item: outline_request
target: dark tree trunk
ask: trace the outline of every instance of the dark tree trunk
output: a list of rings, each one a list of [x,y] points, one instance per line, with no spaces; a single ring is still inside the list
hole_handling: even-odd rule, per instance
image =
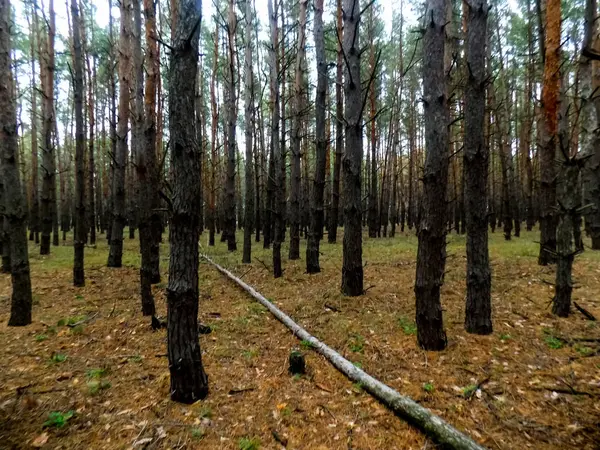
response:
[[[336,71],[336,112],[335,135],[335,153],[332,190],[331,205],[331,209],[329,217],[328,243],[336,243],[337,239],[337,229],[340,218],[339,210],[340,196],[340,182],[341,164],[343,149],[343,99],[342,95],[343,79],[343,51],[341,42],[338,42]],[[342,36],[342,0],[337,0],[337,31],[338,35]]]
[[[4,205],[0,204],[3,210],[3,215],[8,226],[8,244],[10,248],[10,262],[12,289],[11,304],[11,314],[8,322],[8,326],[24,326],[30,324],[32,319],[32,299],[26,227],[27,213],[27,207],[21,186],[21,181],[19,171],[17,122],[14,84],[11,69],[11,9],[9,0],[0,0],[0,81],[0,148],[0,169],[3,186],[3,195]]]
[[[56,209],[56,187],[54,146],[52,140],[54,109],[54,49],[55,27],[53,1],[50,0],[49,7],[48,36],[44,53],[44,68],[42,78],[43,103],[42,108],[43,119],[42,124],[42,184],[41,207],[41,223],[42,227],[40,250],[40,254],[45,255],[50,254],[51,237]]]
[[[236,237],[236,207],[235,184],[237,143],[236,132],[237,111],[236,104],[236,88],[235,83],[237,75],[235,72],[236,59],[235,52],[236,45],[235,40],[235,32],[237,20],[234,9],[234,4],[233,0],[229,0],[228,17],[228,49],[227,110],[227,168],[225,188],[225,223],[223,232],[226,236],[229,251],[233,251],[237,250]]]
[[[290,260],[296,260],[300,258],[300,236],[301,214],[300,210],[301,170],[300,160],[304,103],[303,99],[305,94],[304,89],[304,73],[306,69],[305,57],[306,35],[306,20],[307,0],[300,0],[299,24],[296,58],[294,90],[294,114],[292,126],[291,143],[291,162],[290,185],[290,243],[288,256]]]
[[[465,328],[467,332],[478,334],[492,334],[491,305],[491,278],[488,245],[487,193],[489,148],[486,146],[484,134],[486,77],[485,50],[488,8],[487,0],[475,0],[467,4],[466,18],[467,30],[465,45],[466,61],[470,69],[465,88],[465,135],[463,162],[465,180],[464,185],[466,204],[467,252],[467,295],[465,315]]]
[[[122,267],[123,233],[127,215],[126,206],[125,183],[128,148],[128,127],[130,112],[130,88],[131,56],[130,50],[131,32],[131,0],[122,0],[120,9],[121,15],[119,46],[119,76],[120,80],[116,151],[113,161],[114,165],[112,189],[112,209],[113,215],[108,262],[108,267]]]
[[[423,194],[418,231],[418,249],[415,286],[417,335],[419,345],[425,350],[443,350],[446,346],[447,340],[443,325],[442,309],[440,299],[440,289],[443,283],[446,255],[446,219],[447,215],[446,198],[448,171],[448,134],[449,112],[447,100],[447,80],[444,65],[445,41],[445,15],[447,0],[428,0],[426,8],[426,27],[423,39],[424,58],[423,63],[423,84],[426,156],[423,177]]]
[[[96,220],[95,191],[95,185],[94,181],[95,167],[94,154],[96,117],[95,116],[95,79],[96,75],[95,56],[90,54],[90,47],[88,46],[85,25],[85,16],[81,11],[83,44],[85,55],[85,61],[87,72],[88,104],[88,119],[89,138],[88,143],[87,188],[86,196],[88,201],[87,210],[87,227],[89,231],[89,241],[90,245],[96,245],[96,228],[95,224]],[[93,45],[93,27],[91,27],[91,42]],[[92,63],[89,62],[92,58]]]
[[[542,90],[542,107],[544,119],[540,122],[543,126],[541,133],[542,139],[540,151],[541,155],[540,160],[540,207],[541,211],[540,218],[540,248],[538,260],[539,265],[547,265],[555,261],[556,239],[556,219],[554,211],[556,200],[556,173],[555,164],[557,144],[557,136],[558,98],[560,82],[560,46],[561,24],[561,0],[546,0],[545,50],[544,67],[544,80]]]
[[[211,166],[208,217],[209,238],[208,245],[215,246],[215,234],[217,222],[216,197],[216,172],[218,167],[217,160],[217,132],[219,116],[216,95],[216,81],[219,57],[219,24],[215,26],[214,40],[213,63],[210,86],[211,110]]]
[[[316,154],[315,171],[310,211],[310,224],[306,254],[306,266],[308,274],[320,272],[319,255],[319,246],[322,234],[324,219],[324,195],[327,145],[325,127],[326,111],[327,75],[327,66],[325,56],[325,51],[323,27],[323,18],[324,0],[317,0],[315,4],[314,23],[314,35],[317,71],[317,84],[315,104],[316,114],[316,123],[315,127],[316,139]]]
[[[361,88],[360,67],[361,53],[359,47],[360,0],[344,0],[343,52],[347,60],[344,84],[345,96],[345,141],[346,145],[343,169],[344,232],[343,245],[343,259],[341,293],[350,296],[358,296],[363,294],[362,234],[361,177],[363,155],[362,134],[363,121],[362,116],[364,102]]]
[[[201,193],[198,178],[200,166],[200,150],[196,142],[194,118],[194,95],[197,76],[199,34],[201,17],[201,6],[199,0],[180,0],[179,13],[174,35],[169,74],[170,85],[169,94],[169,119],[171,143],[171,167],[173,180],[172,215],[170,226],[170,255],[169,278],[167,289],[168,317],[168,355],[171,378],[170,386],[171,400],[189,404],[206,397],[208,393],[208,377],[204,371],[198,336],[198,310],[199,292],[198,283],[199,249],[198,245]]]
[[[281,246],[284,235],[284,229],[285,225],[284,216],[284,210],[285,200],[282,185],[285,179],[281,169],[284,159],[282,152],[280,152],[280,142],[279,129],[281,120],[280,117],[280,100],[278,80],[279,76],[278,55],[279,47],[277,17],[278,17],[277,8],[273,10],[272,0],[268,0],[268,6],[271,38],[270,59],[270,81],[271,111],[272,115],[271,126],[271,154],[273,185],[273,192],[272,197],[274,224],[273,257],[273,273],[275,278],[282,277],[281,250]]]
[[[39,171],[38,150],[38,127],[37,129],[38,117],[37,102],[38,92],[36,84],[35,58],[36,46],[36,30],[38,29],[37,10],[37,2],[33,1],[32,8],[33,26],[31,26],[30,40],[31,48],[30,46],[31,70],[32,74],[31,79],[31,113],[30,117],[31,133],[31,198],[29,220],[30,240],[33,240],[36,244],[39,243],[40,219],[39,191],[38,178]]]
[[[253,23],[252,5],[250,1],[246,1],[245,22],[246,26],[245,41],[245,201],[243,255],[242,260],[243,263],[251,263],[251,249],[255,206],[254,203],[253,142],[254,144],[253,135],[255,133],[254,120],[254,95],[252,49]]]
[[[78,4],[77,0],[71,0],[71,11],[73,23],[73,43],[74,93],[74,108],[76,129],[75,134],[75,209],[74,254],[73,283],[77,288],[85,285],[84,266],[84,249],[86,237],[85,184],[85,165],[84,154],[85,136],[83,114],[83,99],[84,95],[83,72],[83,56],[80,38],[80,25]]]

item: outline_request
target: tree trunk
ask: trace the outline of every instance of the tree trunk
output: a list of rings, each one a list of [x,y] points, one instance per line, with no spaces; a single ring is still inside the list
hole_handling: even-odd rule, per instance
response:
[[[27,208],[21,185],[19,170],[17,121],[11,57],[11,44],[10,31],[12,27],[11,10],[9,0],[0,0],[0,79],[4,81],[0,85],[0,171],[2,176],[4,201],[2,214],[8,227],[8,242],[4,242],[10,247],[10,262],[12,289],[11,304],[11,314],[8,322],[8,326],[24,326],[30,324],[32,319],[32,299],[26,228]]]
[[[283,175],[280,168],[282,163],[283,156],[280,150],[280,138],[279,134],[280,120],[280,100],[278,79],[279,75],[278,54],[279,50],[278,9],[273,10],[272,0],[268,0],[268,7],[270,26],[271,41],[270,54],[270,92],[271,112],[272,116],[271,123],[271,157],[270,178],[273,178],[273,189],[272,198],[274,223],[273,256],[273,273],[275,278],[282,277],[281,252],[281,245],[284,235],[284,229],[285,225],[282,206],[283,188],[281,185],[284,181]]]
[[[128,127],[130,112],[130,90],[131,56],[130,48],[131,38],[131,0],[122,0],[120,5],[121,17],[119,45],[119,66],[118,70],[120,79],[116,153],[114,157],[113,185],[112,192],[113,215],[108,263],[108,267],[121,267],[123,250],[123,231],[125,226],[127,213],[126,207],[125,183],[128,149]]]
[[[345,96],[345,140],[346,144],[343,168],[344,231],[343,246],[343,259],[341,293],[350,296],[358,296],[363,294],[362,232],[361,177],[363,153],[362,132],[363,123],[362,116],[364,102],[362,96],[360,72],[360,64],[361,54],[359,45],[360,0],[344,0],[343,52],[347,61],[344,84]]]
[[[445,43],[445,24],[446,0],[428,0],[426,8],[426,28],[423,39],[424,56],[423,65],[423,84],[425,136],[427,150],[423,178],[423,197],[418,235],[418,248],[415,286],[417,335],[419,345],[425,350],[443,350],[447,343],[446,335],[444,330],[440,297],[440,289],[443,283],[446,255],[446,197],[448,174],[448,134],[449,112],[447,100],[447,80],[444,65]]]
[[[251,263],[251,251],[254,215],[254,184],[253,161],[253,134],[255,133],[254,114],[254,104],[253,59],[252,39],[253,33],[253,14],[251,0],[246,0],[245,22],[246,26],[245,39],[246,39],[245,46],[245,197],[244,230],[243,255],[242,263]]]
[[[469,68],[465,91],[465,99],[464,150],[463,161],[465,181],[464,185],[466,204],[467,252],[467,295],[465,315],[465,328],[467,332],[478,334],[492,334],[491,305],[491,278],[488,247],[487,214],[488,193],[487,189],[489,148],[485,145],[484,131],[486,78],[485,47],[487,29],[487,17],[489,8],[486,0],[476,0],[467,4],[467,31],[465,44],[466,60]]]
[[[85,286],[84,261],[84,249],[86,237],[85,185],[85,172],[84,149],[85,141],[83,111],[84,83],[83,85],[83,54],[81,42],[79,11],[77,0],[71,0],[71,12],[73,24],[73,63],[74,75],[73,79],[74,107],[76,129],[75,134],[75,207],[74,256],[73,281],[75,287],[81,287]]]
[[[290,195],[290,243],[288,256],[290,260],[295,260],[300,258],[300,224],[301,220],[300,213],[301,168],[300,163],[302,125],[304,112],[305,78],[306,65],[305,58],[306,34],[306,20],[307,4],[308,0],[300,0],[299,9],[299,25],[296,58],[294,93],[294,114],[292,127],[291,152]]]
[[[30,29],[30,40],[31,74],[31,113],[30,117],[31,131],[31,199],[29,219],[30,239],[37,244],[39,243],[40,220],[39,215],[40,212],[38,176],[39,172],[38,151],[38,130],[37,126],[38,120],[37,99],[38,95],[36,83],[35,58],[36,50],[36,34],[35,30],[38,29],[37,10],[37,1],[32,2],[32,21],[33,25]]]
[[[235,4],[233,0],[229,0],[228,15],[228,51],[227,106],[227,128],[226,132],[227,140],[227,168],[225,188],[225,223],[224,232],[227,238],[228,250],[233,251],[237,250],[236,237],[236,210],[235,183],[237,143],[236,132],[237,111],[236,108],[236,88],[235,83],[237,75],[235,69],[236,60],[235,51],[236,47],[235,34],[237,19],[235,13]]]
[[[315,122],[316,156],[313,187],[310,210],[310,224],[306,254],[306,266],[308,274],[320,272],[319,255],[319,246],[322,235],[324,219],[324,196],[327,146],[325,126],[326,115],[327,77],[327,66],[325,56],[325,50],[323,26],[323,20],[324,0],[317,0],[315,4],[314,23],[314,34],[317,74],[317,83],[315,104],[316,114]]]
[[[199,34],[201,17],[201,3],[197,0],[180,0],[178,19],[174,34],[169,73],[170,86],[169,93],[169,119],[171,146],[171,167],[173,180],[172,215],[170,226],[170,254],[169,279],[167,288],[168,322],[167,340],[169,367],[171,377],[170,386],[171,400],[190,404],[206,397],[208,393],[208,377],[204,371],[198,336],[198,302],[199,296],[198,279],[199,255],[198,251],[200,190],[198,179],[200,164],[200,150],[196,144],[196,136],[194,120],[194,95],[197,75]]]
[[[211,109],[211,175],[209,198],[209,210],[208,217],[209,237],[208,246],[215,246],[215,233],[217,216],[216,205],[216,188],[217,152],[217,132],[219,116],[216,95],[216,80],[218,67],[219,53],[219,25],[215,25],[214,42],[213,63],[210,87]]]
[[[42,184],[41,207],[41,220],[42,230],[41,237],[40,254],[45,255],[50,254],[51,236],[56,208],[55,163],[54,148],[52,139],[54,108],[54,51],[55,29],[55,18],[53,0],[49,1],[49,15],[46,44],[43,55],[43,71],[41,69],[43,98],[42,111]]]
[[[341,163],[344,143],[343,124],[343,99],[342,95],[343,81],[343,51],[341,42],[338,38],[336,70],[336,112],[335,135],[335,153],[331,205],[331,209],[329,218],[328,243],[336,243],[337,239],[337,229],[340,218],[339,212],[340,194],[340,183]],[[337,0],[337,32],[340,37],[342,34],[342,0]]]
[[[94,184],[95,170],[94,152],[95,136],[95,110],[94,101],[95,95],[95,78],[96,72],[95,61],[95,57],[90,54],[90,48],[87,46],[84,14],[81,13],[82,22],[83,28],[82,27],[83,44],[86,54],[85,58],[87,73],[88,103],[88,118],[89,136],[88,147],[87,188],[86,194],[88,202],[87,221],[87,225],[89,232],[89,239],[90,245],[96,245],[96,229],[95,225],[96,219],[95,208],[95,188]],[[93,44],[93,26],[90,27],[92,32],[90,44]],[[93,63],[89,64],[92,57]]]
[[[560,46],[561,24],[561,5],[560,0],[546,0],[545,54],[544,65],[544,76],[542,90],[542,109],[544,118],[541,122],[543,126],[541,135],[542,139],[540,150],[541,154],[540,163],[540,173],[541,189],[540,202],[541,206],[540,229],[540,248],[538,260],[539,265],[547,265],[555,261],[554,255],[556,248],[556,219],[554,211],[556,200],[556,174],[555,165],[557,142],[557,135],[558,99],[560,83]]]

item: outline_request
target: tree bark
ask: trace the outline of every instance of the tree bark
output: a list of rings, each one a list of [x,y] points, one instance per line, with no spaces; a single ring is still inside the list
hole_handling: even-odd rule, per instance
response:
[[[543,124],[541,145],[540,172],[541,189],[540,202],[541,211],[540,224],[540,248],[538,260],[539,265],[547,265],[555,261],[554,253],[556,249],[556,219],[554,211],[556,200],[556,172],[555,165],[557,142],[558,99],[560,84],[560,46],[561,24],[561,5],[560,0],[546,0],[545,54],[544,63],[544,74],[542,90],[542,100]]]
[[[41,207],[41,223],[42,227],[40,250],[40,254],[45,255],[50,254],[51,237],[56,209],[56,176],[54,146],[52,140],[54,113],[54,74],[55,70],[54,63],[55,19],[53,0],[49,1],[49,14],[47,26],[47,40],[43,55],[44,65],[42,72],[42,88],[43,94],[42,117],[42,184]]]
[[[31,113],[30,117],[31,129],[31,199],[29,219],[30,239],[39,244],[40,218],[39,191],[38,176],[39,172],[38,149],[38,118],[37,99],[38,95],[36,83],[35,58],[36,50],[36,34],[35,30],[38,29],[37,10],[37,1],[32,2],[32,22],[30,31],[30,36],[31,78]]]
[[[123,233],[127,217],[126,204],[125,183],[128,149],[128,127],[130,112],[130,85],[131,63],[131,0],[122,0],[120,5],[121,17],[119,45],[119,65],[118,69],[120,82],[119,93],[118,120],[116,134],[116,153],[113,160],[114,166],[112,188],[112,209],[113,215],[108,262],[108,267],[122,267]]]
[[[235,194],[237,142],[236,133],[237,110],[236,105],[236,87],[235,82],[237,77],[235,68],[236,62],[235,50],[236,48],[236,37],[237,19],[235,13],[235,5],[234,0],[229,0],[227,29],[228,33],[228,56],[227,89],[227,128],[226,133],[227,139],[226,143],[227,153],[227,167],[225,189],[225,226],[223,232],[226,233],[227,242],[229,251],[234,251],[237,249],[236,238],[236,198]]]
[[[10,317],[8,322],[8,326],[24,326],[31,323],[32,315],[32,299],[27,237],[26,230],[27,207],[21,186],[18,158],[18,138],[16,108],[11,56],[11,9],[9,0],[0,0],[0,81],[0,139],[0,168],[3,185],[3,216],[8,227],[7,234],[10,251],[10,264],[12,288]]]
[[[465,181],[464,185],[466,204],[467,252],[467,295],[465,315],[465,328],[467,332],[477,334],[489,334],[493,332],[491,316],[491,278],[488,247],[487,214],[488,195],[487,191],[489,150],[485,143],[484,133],[486,77],[486,52],[485,48],[487,29],[487,17],[489,9],[486,0],[475,0],[467,4],[467,30],[465,48],[468,73],[465,89],[465,98],[464,151],[463,160]]]
[[[208,393],[208,377],[204,371],[198,335],[198,301],[199,297],[198,278],[199,256],[198,252],[200,196],[201,192],[198,177],[200,166],[200,150],[196,144],[194,96],[197,75],[199,36],[201,17],[201,3],[197,0],[180,0],[177,23],[174,34],[169,73],[170,86],[169,93],[169,120],[171,144],[171,167],[173,180],[172,215],[170,226],[170,254],[169,277],[167,289],[168,317],[167,334],[171,400],[189,404],[206,397]]]
[[[341,40],[342,32],[342,0],[337,0],[337,17],[336,32],[340,37],[338,40],[336,70],[336,111],[335,134],[335,153],[331,205],[331,209],[329,217],[328,243],[336,243],[337,239],[337,229],[339,221],[340,185],[341,162],[342,158],[344,141],[343,124],[343,98],[342,94],[343,84],[343,52]]]
[[[253,136],[255,132],[254,115],[254,100],[253,63],[252,57],[253,57],[252,39],[253,33],[253,12],[250,0],[246,0],[245,22],[246,26],[245,35],[246,42],[245,43],[245,198],[244,231],[243,254],[242,263],[251,263],[251,254],[252,236],[254,221],[254,211],[255,207],[254,200],[253,143],[254,143]]]
[[[415,286],[417,335],[419,345],[425,350],[443,350],[447,343],[446,335],[444,330],[440,297],[440,290],[443,283],[446,255],[446,224],[447,210],[446,197],[448,174],[448,134],[449,112],[447,100],[447,79],[444,67],[445,41],[445,17],[447,0],[428,0],[426,5],[425,30],[423,41],[424,56],[423,65],[423,84],[426,156],[423,178],[423,198],[418,231],[418,248]]]
[[[362,232],[361,177],[363,153],[362,134],[363,123],[362,116],[364,105],[361,86],[360,69],[361,54],[359,45],[360,0],[344,0],[343,52],[346,63],[346,68],[344,84],[345,96],[345,139],[346,145],[343,166],[344,233],[343,244],[343,259],[341,293],[350,296],[358,296],[363,294]]]
[[[84,83],[83,85],[83,54],[81,40],[79,9],[77,0],[71,0],[71,12],[73,24],[73,66],[74,72],[73,83],[75,123],[76,127],[75,134],[75,210],[74,253],[73,284],[77,287],[85,286],[84,261],[84,249],[86,237],[85,178],[85,170],[84,149],[85,141],[83,111]]]
[[[295,260],[300,258],[300,224],[301,220],[300,203],[301,176],[300,153],[301,153],[302,125],[304,112],[305,78],[306,65],[305,58],[306,34],[306,13],[308,0],[300,0],[299,8],[299,15],[297,48],[295,65],[294,102],[294,114],[292,127],[291,144],[290,200],[290,234],[289,259]]]
[[[314,23],[314,34],[317,74],[317,83],[315,104],[316,114],[315,121],[316,155],[314,178],[310,210],[310,224],[306,254],[306,266],[308,274],[320,272],[319,253],[319,247],[322,234],[324,219],[324,197],[327,144],[325,126],[326,115],[327,79],[327,62],[326,64],[323,23],[324,0],[317,0],[315,4]]]

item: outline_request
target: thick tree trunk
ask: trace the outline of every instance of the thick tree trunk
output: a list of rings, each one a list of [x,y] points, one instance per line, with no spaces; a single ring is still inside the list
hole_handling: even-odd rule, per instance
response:
[[[324,0],[317,0],[315,4],[314,23],[314,35],[317,71],[317,83],[315,104],[316,114],[315,132],[316,136],[316,156],[313,188],[310,209],[310,224],[306,254],[306,266],[308,274],[320,272],[319,255],[319,246],[322,234],[324,219],[324,196],[327,146],[325,127],[326,114],[327,80],[327,66],[325,56],[325,50],[323,26],[323,18]]]
[[[486,78],[485,47],[487,28],[487,17],[489,8],[486,0],[475,0],[467,4],[467,31],[465,45],[466,59],[469,69],[469,73],[465,88],[465,115],[464,134],[465,138],[463,160],[465,181],[464,185],[466,205],[467,251],[467,295],[465,315],[465,328],[468,333],[487,334],[492,333],[491,306],[491,278],[488,246],[487,191],[489,150],[485,143],[484,131]]]
[[[306,34],[306,13],[308,0],[300,0],[299,25],[296,58],[294,92],[294,113],[291,138],[291,161],[290,184],[290,243],[288,256],[290,260],[295,260],[300,258],[300,227],[301,221],[300,200],[301,178],[301,167],[300,162],[302,125],[304,112],[305,80],[306,65],[305,58]]]
[[[170,387],[171,399],[178,402],[190,404],[206,397],[208,393],[208,377],[204,371],[198,336],[198,301],[199,297],[198,278],[199,256],[198,252],[200,191],[198,180],[200,165],[200,150],[196,144],[196,136],[194,120],[194,96],[197,73],[199,36],[201,16],[201,3],[197,0],[180,0],[178,19],[174,35],[169,74],[170,85],[169,94],[169,119],[171,146],[171,166],[173,181],[173,208],[170,226],[170,255],[169,278],[167,289],[168,315],[168,329],[167,333],[169,366],[171,377]]]
[[[242,260],[243,263],[251,263],[251,249],[255,206],[254,201],[253,144],[254,144],[253,135],[255,133],[254,114],[254,94],[252,48],[253,24],[253,16],[252,5],[250,1],[246,0],[245,23],[246,24],[245,43],[245,201],[243,255]]]
[[[331,205],[331,209],[329,217],[328,243],[336,243],[337,239],[337,229],[340,218],[339,210],[340,196],[340,184],[341,162],[342,158],[344,141],[343,128],[343,99],[342,95],[343,81],[343,51],[341,41],[338,40],[336,71],[336,112],[335,135],[335,153]],[[342,0],[337,0],[337,32],[340,37],[342,34]]]
[[[213,65],[210,86],[211,110],[211,165],[209,201],[208,221],[209,235],[208,246],[215,246],[215,236],[217,216],[216,205],[216,188],[217,154],[217,132],[219,117],[216,95],[216,81],[219,57],[219,25],[215,25],[214,40]]]
[[[540,150],[541,154],[540,163],[540,177],[541,185],[540,202],[541,206],[540,229],[540,248],[538,260],[539,265],[547,265],[555,260],[554,254],[556,249],[556,219],[554,211],[556,200],[556,173],[555,164],[557,144],[557,135],[558,101],[560,82],[560,46],[561,24],[561,0],[546,0],[545,54],[544,67],[544,77],[542,91],[543,128],[541,133],[542,139]]]
[[[360,67],[361,54],[359,45],[360,0],[344,0],[343,52],[347,61],[344,84],[345,96],[345,141],[346,145],[343,169],[344,232],[343,245],[343,259],[341,293],[350,296],[358,296],[363,294],[362,232],[361,179],[363,155],[362,132],[363,123],[362,116],[364,102],[361,88]]]
[[[449,112],[447,100],[447,80],[444,66],[445,40],[445,22],[446,0],[428,0],[426,6],[426,27],[423,39],[424,56],[423,65],[423,84],[426,156],[423,178],[423,199],[418,234],[418,248],[415,286],[417,335],[419,345],[425,350],[443,350],[447,343],[446,335],[444,330],[440,297],[440,290],[443,283],[446,255],[446,196],[448,173],[448,134]]]
[[[83,111],[84,83],[83,85],[83,52],[81,47],[79,10],[77,0],[71,0],[71,12],[73,23],[73,51],[74,85],[73,89],[74,95],[74,108],[76,129],[75,134],[75,210],[74,253],[73,284],[77,287],[85,286],[84,261],[84,249],[86,237],[85,184],[85,170],[84,149],[85,141]]]
[[[56,209],[56,176],[54,148],[52,140],[54,113],[54,75],[55,69],[54,60],[55,18],[53,0],[49,1],[49,9],[48,31],[46,45],[43,55],[44,66],[41,74],[42,78],[43,103],[42,108],[42,183],[41,206],[41,223],[42,227],[40,250],[40,254],[45,255],[50,254],[51,237]]]
[[[128,148],[128,127],[130,112],[130,90],[131,56],[130,48],[131,38],[131,0],[123,0],[120,7],[121,15],[119,46],[119,77],[120,81],[119,94],[116,153],[114,157],[114,166],[112,188],[112,197],[113,215],[108,262],[108,267],[122,267],[123,233],[127,217],[125,184]]]
[[[0,81],[0,148],[0,171],[3,184],[3,215],[8,226],[8,242],[4,242],[10,247],[10,262],[12,289],[11,304],[11,314],[8,322],[8,326],[24,326],[30,324],[32,319],[32,299],[26,228],[27,212],[27,207],[21,186],[18,159],[18,141],[16,108],[13,75],[11,71],[11,44],[10,31],[12,27],[10,0],[0,0]]]

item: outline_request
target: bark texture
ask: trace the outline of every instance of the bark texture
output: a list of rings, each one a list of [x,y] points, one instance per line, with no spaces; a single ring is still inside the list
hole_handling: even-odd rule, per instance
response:
[[[543,127],[541,134],[542,139],[540,151],[540,248],[538,262],[542,266],[555,261],[556,241],[556,218],[555,214],[556,194],[556,173],[555,164],[557,144],[559,92],[560,88],[560,46],[561,24],[561,0],[546,0],[545,50],[542,98]]]
[[[235,56],[237,18],[236,18],[233,0],[229,0],[227,32],[228,30],[228,58],[227,91],[227,127],[226,131],[227,139],[226,143],[227,153],[227,165],[225,189],[225,224],[223,232],[226,233],[227,243],[229,252],[237,250],[236,237],[236,199],[235,194],[237,142],[236,133],[237,110],[236,91],[236,54]]]
[[[246,21],[245,44],[245,197],[243,256],[242,263],[251,263],[251,252],[252,234],[254,222],[254,182],[253,159],[253,134],[255,133],[254,122],[254,103],[252,59],[252,38],[253,34],[252,25],[253,19],[251,2],[246,0],[245,23]]]
[[[361,86],[360,69],[361,54],[359,45],[360,0],[344,0],[343,52],[347,63],[344,82],[345,98],[345,155],[342,166],[343,178],[344,223],[343,258],[341,293],[350,296],[358,296],[363,294],[362,233],[362,214],[361,195],[363,147],[363,124],[362,115],[364,103]]]
[[[327,66],[325,58],[325,50],[323,26],[323,0],[317,0],[315,4],[314,23],[314,35],[317,71],[317,83],[315,104],[316,116],[315,132],[316,136],[316,156],[314,177],[310,211],[310,224],[306,254],[306,266],[308,274],[320,272],[319,255],[319,248],[324,222],[324,196],[326,163],[327,141],[325,127],[326,113],[327,75]]]
[[[8,322],[8,326],[24,326],[31,323],[32,299],[27,237],[26,232],[27,206],[21,187],[18,159],[18,141],[16,107],[13,75],[11,71],[11,9],[9,0],[0,0],[0,173],[3,184],[3,204],[0,204],[7,229],[8,242],[3,243],[9,246],[10,254],[10,264],[12,288],[10,317]]]
[[[487,334],[492,333],[491,306],[491,278],[488,245],[487,191],[489,156],[489,150],[485,142],[484,131],[485,109],[486,52],[485,45],[486,41],[488,6],[486,0],[473,0],[467,4],[466,18],[467,30],[465,47],[468,76],[465,88],[464,157],[463,155],[467,240],[467,294],[465,316],[465,328],[468,333]]]
[[[201,193],[198,178],[200,166],[200,149],[196,142],[194,97],[197,74],[201,3],[197,0],[180,0],[178,18],[174,34],[169,73],[169,121],[171,141],[171,165],[173,180],[172,216],[170,227],[170,255],[169,278],[167,289],[168,318],[167,333],[171,400],[189,404],[206,397],[208,393],[208,378],[203,368],[198,333],[198,304],[199,300],[198,275],[199,257],[198,248]]]
[[[446,347],[447,341],[443,325],[440,291],[443,282],[446,258],[446,227],[447,205],[446,200],[448,173],[448,134],[449,112],[447,100],[447,81],[444,66],[445,42],[445,15],[447,0],[428,0],[426,4],[425,29],[423,40],[423,94],[426,154],[423,178],[423,192],[418,231],[418,248],[415,285],[417,337],[419,345],[425,350],[441,350]]]
[[[86,238],[85,177],[85,157],[84,153],[85,137],[83,114],[83,98],[84,94],[83,75],[83,56],[81,42],[79,9],[77,0],[71,0],[71,12],[73,23],[73,50],[74,92],[75,136],[75,217],[73,282],[75,287],[81,287],[85,285],[84,262],[84,249]]]
[[[118,68],[120,84],[119,91],[118,120],[116,134],[116,153],[113,160],[114,164],[112,186],[112,210],[113,214],[108,261],[108,267],[121,267],[123,250],[123,231],[127,220],[125,183],[128,149],[128,128],[130,112],[130,108],[131,42],[131,34],[132,4],[131,0],[122,0],[120,4],[121,18],[119,44],[119,59]]]

